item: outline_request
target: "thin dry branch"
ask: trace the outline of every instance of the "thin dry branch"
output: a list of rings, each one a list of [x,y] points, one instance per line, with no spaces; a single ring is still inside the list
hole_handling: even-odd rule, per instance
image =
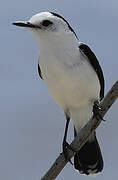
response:
[[[88,123],[85,126],[78,134],[74,140],[72,141],[71,146],[78,152],[85,143],[91,134],[99,125],[101,121],[101,119],[99,119],[99,120],[94,117],[92,117]],[[110,90],[101,102],[100,104],[101,110],[102,108],[101,114],[103,118],[104,116],[109,109],[115,101],[117,99],[118,95],[118,79],[115,84],[114,84]],[[65,160],[63,153],[61,153],[57,159],[55,161],[51,167],[47,172],[41,179],[42,180],[54,180],[56,178],[67,163]],[[75,153],[69,150],[68,149],[69,158],[71,159],[74,155]]]

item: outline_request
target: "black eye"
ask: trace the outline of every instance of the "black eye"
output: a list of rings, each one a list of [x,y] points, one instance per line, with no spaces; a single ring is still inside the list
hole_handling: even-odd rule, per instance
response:
[[[42,25],[46,27],[53,24],[52,22],[48,20],[44,20],[42,23]]]

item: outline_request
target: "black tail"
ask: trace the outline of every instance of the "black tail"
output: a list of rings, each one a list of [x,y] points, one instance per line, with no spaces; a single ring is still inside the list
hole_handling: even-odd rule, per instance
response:
[[[96,137],[95,132],[90,139],[90,140],[85,143],[85,144],[80,150],[74,157],[74,165],[75,169],[80,170],[78,171],[82,174],[90,175],[88,174],[95,174],[102,171],[103,167],[103,160],[99,145]]]

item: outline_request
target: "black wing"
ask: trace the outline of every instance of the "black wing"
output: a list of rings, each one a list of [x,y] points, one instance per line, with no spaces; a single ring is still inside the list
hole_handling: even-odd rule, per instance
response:
[[[41,79],[44,79],[42,77],[41,70],[39,64],[38,65],[38,72]]]
[[[101,88],[100,91],[100,98],[101,100],[104,96],[104,85],[105,87],[103,72],[99,63],[95,55],[91,50],[86,44],[81,43],[79,47],[81,51],[85,54],[90,62],[90,63],[96,72],[98,76]]]

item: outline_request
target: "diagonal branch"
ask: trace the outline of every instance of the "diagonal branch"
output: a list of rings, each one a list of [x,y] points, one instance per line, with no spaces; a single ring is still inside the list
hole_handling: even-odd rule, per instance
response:
[[[81,130],[76,137],[72,142],[71,145],[74,150],[79,151],[81,148],[85,143],[93,131],[98,127],[101,122],[101,119],[99,119],[99,120],[94,117],[92,117],[89,122],[85,125],[85,127],[81,129]],[[115,84],[114,84],[110,90],[101,102],[100,104],[101,110],[102,108],[101,115],[103,118],[104,116],[109,109],[118,97],[118,79]],[[40,179],[43,180],[54,180],[56,178],[67,163],[67,161],[65,161],[63,153],[61,153],[57,159],[56,159],[54,163],[44,176]],[[71,158],[73,157],[75,153],[69,150],[68,149],[69,158]]]

